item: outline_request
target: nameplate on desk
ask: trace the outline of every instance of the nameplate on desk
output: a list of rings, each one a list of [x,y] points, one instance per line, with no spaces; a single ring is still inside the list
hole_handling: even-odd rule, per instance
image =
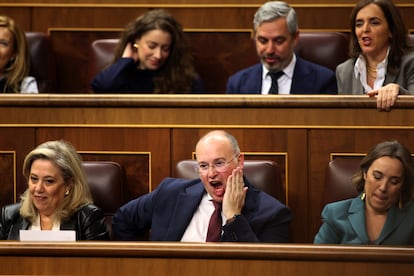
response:
[[[49,231],[32,230],[20,230],[20,241],[76,241],[76,232],[72,230]]]

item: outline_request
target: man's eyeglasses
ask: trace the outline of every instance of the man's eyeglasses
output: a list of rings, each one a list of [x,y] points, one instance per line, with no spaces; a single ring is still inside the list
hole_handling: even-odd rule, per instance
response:
[[[198,171],[202,174],[206,174],[209,170],[210,166],[216,170],[214,171],[221,173],[225,171],[230,163],[236,158],[238,158],[239,154],[236,154],[233,158],[227,161],[224,159],[220,159],[216,160],[213,164],[210,164],[203,162],[198,163],[197,166]]]

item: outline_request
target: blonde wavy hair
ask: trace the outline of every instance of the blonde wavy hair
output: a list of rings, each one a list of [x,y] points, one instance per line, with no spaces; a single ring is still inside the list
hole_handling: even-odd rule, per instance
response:
[[[29,74],[30,64],[30,58],[25,34],[21,28],[16,24],[14,20],[9,17],[4,15],[0,15],[0,27],[6,28],[12,33],[13,39],[13,49],[14,57],[9,61],[4,69],[6,76],[6,84],[3,92],[6,92],[7,88],[12,90],[15,94],[20,92],[20,85],[22,80]]]
[[[92,202],[92,198],[83,168],[81,158],[72,145],[65,141],[61,140],[57,141],[49,141],[40,145],[29,153],[25,158],[23,166],[23,173],[28,183],[30,177],[31,167],[34,161],[40,159],[49,160],[55,164],[61,171],[65,183],[72,183],[72,187],[69,194],[64,199],[56,213],[59,217],[60,221],[70,218],[78,209],[84,205]],[[22,205],[20,209],[21,216],[33,222],[38,217],[38,212],[34,204],[34,202],[28,187],[21,197],[21,201]]]

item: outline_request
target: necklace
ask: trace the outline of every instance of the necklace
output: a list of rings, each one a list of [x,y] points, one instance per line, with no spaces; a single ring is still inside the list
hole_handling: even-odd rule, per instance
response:
[[[375,67],[371,67],[367,64],[366,68],[367,72],[367,74],[370,78],[375,79],[376,79],[377,73],[377,68]]]
[[[367,70],[369,72],[375,72],[376,74],[377,71],[376,67],[369,67],[368,65]]]
[[[374,71],[367,70],[367,75],[373,79],[376,79],[376,74],[377,76],[376,71],[377,70]]]
[[[366,68],[368,72],[371,72],[376,73],[377,71],[377,65],[373,66],[370,66],[370,63],[367,62],[366,64]]]

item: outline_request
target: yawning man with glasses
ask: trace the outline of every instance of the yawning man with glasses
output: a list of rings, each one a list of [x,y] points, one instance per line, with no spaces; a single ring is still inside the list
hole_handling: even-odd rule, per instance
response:
[[[118,209],[113,218],[112,232],[116,240],[135,240],[150,230],[150,240],[157,241],[172,241],[195,242],[212,241],[235,242],[259,242],[282,243],[289,242],[289,226],[292,218],[290,209],[276,199],[250,185],[243,175],[244,156],[240,151],[237,140],[230,134],[221,130],[216,130],[208,133],[199,140],[196,146],[197,169],[199,174],[199,178],[191,180],[175,178],[165,178],[154,191],[131,201]]]

